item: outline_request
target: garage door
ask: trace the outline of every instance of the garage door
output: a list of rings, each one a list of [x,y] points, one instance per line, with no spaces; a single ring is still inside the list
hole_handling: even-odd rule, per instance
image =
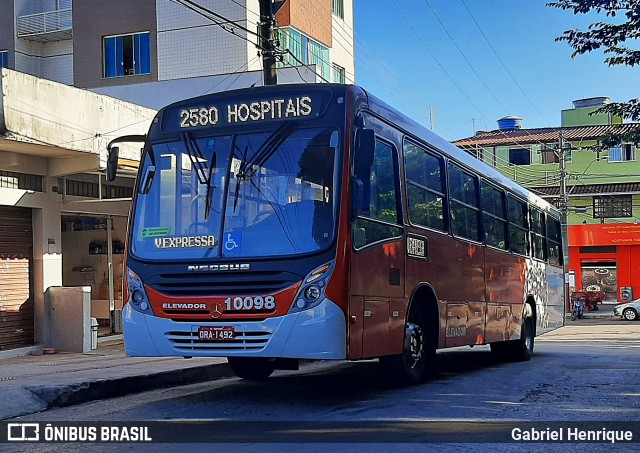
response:
[[[0,206],[0,350],[11,349],[31,345],[34,341],[34,313],[33,292],[31,288],[33,260],[32,218],[30,209]]]

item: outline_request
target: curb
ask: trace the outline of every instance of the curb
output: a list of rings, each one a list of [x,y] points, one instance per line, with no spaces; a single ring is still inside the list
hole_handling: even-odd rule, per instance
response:
[[[66,385],[49,385],[25,386],[24,388],[46,404],[46,410],[53,407],[64,407],[96,400],[107,399],[120,396],[174,386],[192,384],[209,380],[235,376],[227,363],[207,365],[175,370],[109,379],[101,379]]]

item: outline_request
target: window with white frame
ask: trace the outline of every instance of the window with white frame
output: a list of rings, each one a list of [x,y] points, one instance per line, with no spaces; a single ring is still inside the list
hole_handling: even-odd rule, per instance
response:
[[[286,52],[283,56],[282,62],[278,64],[278,67],[310,65],[314,64],[319,68],[321,77],[326,80],[330,79],[329,49],[326,47],[291,27],[283,27],[276,30],[276,35],[280,43],[280,47]]]
[[[345,68],[342,67],[334,63],[333,68],[333,80],[335,83],[344,84],[346,80],[346,75]]]
[[[333,14],[341,18],[342,19],[344,19],[344,1],[342,0],[333,0],[332,3],[332,10]]]
[[[0,67],[3,68],[8,68],[8,51],[6,50],[2,51],[0,51]]]
[[[106,78],[111,78],[138,75],[151,74],[150,32],[123,35],[113,36],[103,38],[104,71],[102,75]]]
[[[631,144],[624,144],[618,147],[614,147],[609,149],[609,162],[621,162],[636,161],[636,148]]]

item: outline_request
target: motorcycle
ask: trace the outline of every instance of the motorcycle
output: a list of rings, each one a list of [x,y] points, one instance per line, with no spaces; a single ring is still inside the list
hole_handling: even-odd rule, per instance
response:
[[[573,321],[577,319],[582,319],[583,317],[586,305],[587,304],[583,301],[578,300],[574,301],[573,308],[571,314],[571,320]]]

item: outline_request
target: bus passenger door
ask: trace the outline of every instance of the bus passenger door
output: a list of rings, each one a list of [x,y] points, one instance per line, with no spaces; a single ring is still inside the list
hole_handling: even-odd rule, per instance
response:
[[[354,174],[352,181],[354,216],[352,224],[352,236],[353,242],[350,275],[351,297],[350,301],[349,358],[364,358],[401,353],[403,344],[405,312],[404,303],[404,246],[401,220],[398,152],[392,144],[374,136],[371,130],[361,132],[369,134],[368,139],[361,138],[354,159]]]

